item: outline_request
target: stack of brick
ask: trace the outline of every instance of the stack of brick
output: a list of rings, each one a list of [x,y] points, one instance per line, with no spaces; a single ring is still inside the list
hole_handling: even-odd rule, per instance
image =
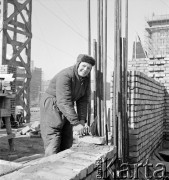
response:
[[[164,128],[163,124],[165,113],[165,95],[164,86],[158,82],[142,73],[140,72],[132,71],[129,73],[128,90],[128,101],[129,123],[129,133],[130,149],[129,149],[131,160],[134,162],[141,162],[150,156],[150,155],[154,150],[162,141]]]
[[[16,68],[12,66],[6,65],[0,65],[0,74],[13,74],[13,77],[16,78]],[[15,105],[16,107],[15,99],[12,98],[11,101],[11,112],[14,116],[15,112]],[[16,89],[15,80],[12,82],[10,82],[10,85],[12,93],[16,94],[14,93],[16,93]]]

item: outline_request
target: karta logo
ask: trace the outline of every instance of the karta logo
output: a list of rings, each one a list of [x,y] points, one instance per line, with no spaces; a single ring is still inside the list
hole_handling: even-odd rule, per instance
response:
[[[139,174],[139,170],[141,170],[143,178],[148,179],[158,179],[169,180],[169,177],[166,176],[166,168],[164,164],[162,163],[158,163],[155,165],[154,166],[151,162],[150,164],[148,158],[145,163],[132,164],[126,163],[121,163],[115,170],[114,163],[114,159],[109,163],[107,163],[107,159],[105,160],[101,159],[98,159],[96,163],[97,169],[97,173],[96,178],[99,179],[104,179],[108,177],[109,176],[114,179],[140,179]]]

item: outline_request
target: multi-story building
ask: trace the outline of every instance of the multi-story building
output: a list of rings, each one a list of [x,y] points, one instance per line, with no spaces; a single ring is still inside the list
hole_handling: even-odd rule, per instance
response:
[[[39,103],[39,99],[42,88],[42,69],[40,68],[34,67],[36,68],[32,69],[32,76],[30,86],[30,104],[33,105],[38,105]]]
[[[146,48],[145,46],[146,51],[148,54],[148,56],[153,56],[157,57],[158,56],[164,57],[168,55],[169,55],[169,14],[165,15],[155,15],[153,14],[151,18],[147,19],[147,22],[148,26],[146,29]]]

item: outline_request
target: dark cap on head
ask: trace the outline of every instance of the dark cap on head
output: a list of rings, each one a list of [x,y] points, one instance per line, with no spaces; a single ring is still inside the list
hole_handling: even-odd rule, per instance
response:
[[[79,54],[77,58],[77,62],[79,63],[84,62],[91,64],[93,67],[95,64],[95,59],[92,57],[88,55],[84,54]]]

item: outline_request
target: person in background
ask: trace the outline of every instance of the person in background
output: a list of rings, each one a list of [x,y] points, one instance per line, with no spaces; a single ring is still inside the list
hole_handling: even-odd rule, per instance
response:
[[[71,147],[73,143],[73,132],[77,135],[81,136],[85,134],[87,130],[85,126],[87,115],[87,106],[89,102],[90,92],[90,73],[92,68],[95,64],[95,58],[85,54],[81,54],[77,56],[77,61],[75,65],[64,69],[55,75],[50,82],[48,87],[46,91],[41,99],[40,106],[40,121],[41,135],[44,143],[45,155],[46,156],[52,155]]]

